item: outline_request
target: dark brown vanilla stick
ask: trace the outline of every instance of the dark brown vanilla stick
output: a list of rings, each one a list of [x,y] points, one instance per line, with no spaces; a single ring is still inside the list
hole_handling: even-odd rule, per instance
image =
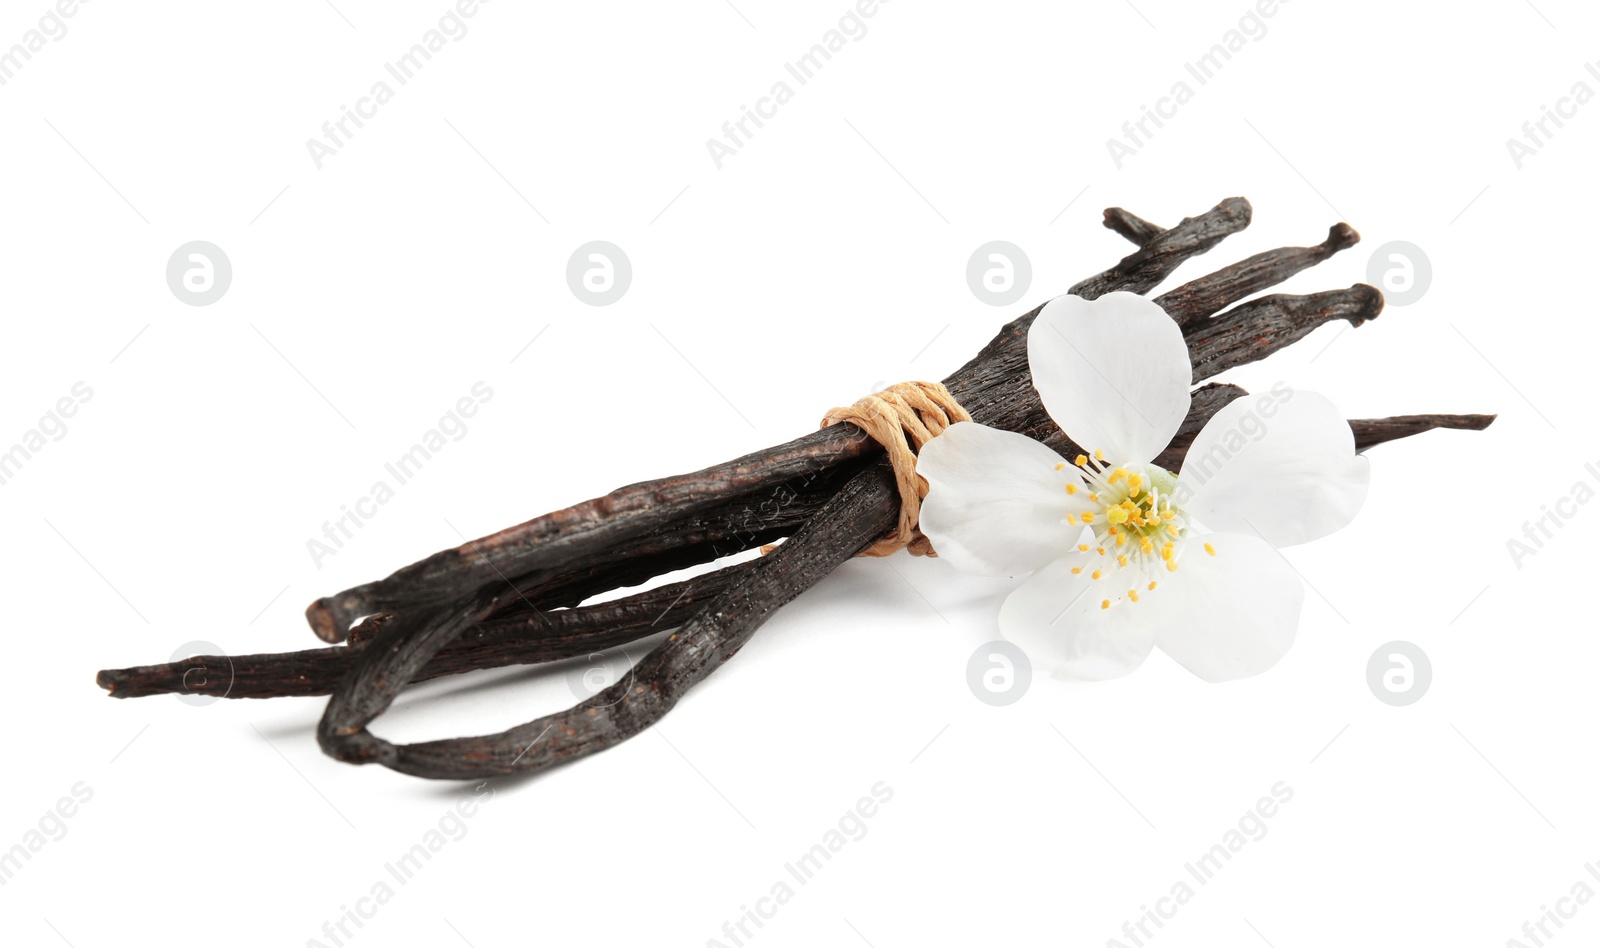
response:
[[[1350,424],[1355,434],[1357,450],[1362,451],[1375,445],[1412,436],[1433,430],[1446,429],[1480,431],[1489,427],[1498,416],[1491,414],[1473,414],[1457,415],[1425,414],[1396,416],[1386,418],[1351,420]]]
[[[1356,244],[1361,238],[1348,224],[1340,223],[1332,226],[1325,242],[1312,247],[1281,248],[1260,253],[1179,287],[1154,299],[1189,333],[1209,316],[1268,286],[1277,284],[1296,272],[1311,267]]]
[[[1161,225],[1154,224],[1119,207],[1105,208],[1103,225],[1135,244],[1141,246],[1149,242],[1165,230]]]
[[[620,599],[569,609],[529,610],[492,617],[472,627],[428,662],[413,682],[507,665],[540,663],[585,656],[677,627],[694,610],[754,567],[749,561]],[[351,633],[348,644],[287,653],[226,656],[196,656],[175,663],[102,671],[96,681],[114,697],[135,697],[171,693],[236,698],[264,698],[329,694],[385,621],[381,618],[359,624]]]
[[[1384,299],[1379,289],[1366,284],[1357,284],[1345,290],[1336,290],[1302,296],[1276,294],[1249,301],[1199,324],[1187,337],[1193,364],[1194,380],[1198,382],[1227,370],[1262,358],[1262,337],[1275,339],[1274,351],[1299,340],[1322,324],[1337,319],[1344,319],[1357,326],[1377,317],[1383,309]]]
[[[1226,237],[1247,227],[1253,214],[1250,203],[1242,197],[1233,197],[1220,202],[1215,208],[1196,218],[1187,218],[1174,228],[1156,234],[1112,268],[1080,282],[1067,292],[1090,300],[1114,291],[1148,292],[1168,276],[1185,260],[1206,252]]]

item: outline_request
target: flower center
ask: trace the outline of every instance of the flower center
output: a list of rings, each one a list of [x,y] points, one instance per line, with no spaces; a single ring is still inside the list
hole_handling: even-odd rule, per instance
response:
[[[1087,492],[1090,510],[1067,517],[1069,523],[1090,528],[1093,542],[1079,542],[1078,551],[1104,557],[1104,565],[1091,571],[1092,580],[1106,580],[1117,592],[1114,598],[1137,603],[1141,587],[1147,592],[1157,589],[1159,575],[1177,570],[1186,541],[1192,536],[1191,521],[1177,502],[1177,475],[1152,464],[1110,465],[1098,449],[1092,458],[1081,454],[1074,460],[1082,483],[1069,482],[1065,489],[1071,496]],[[1102,609],[1111,608],[1112,597],[1101,600]],[[1206,543],[1205,552],[1215,556],[1214,549]],[[1083,572],[1086,567],[1073,567],[1074,575]]]

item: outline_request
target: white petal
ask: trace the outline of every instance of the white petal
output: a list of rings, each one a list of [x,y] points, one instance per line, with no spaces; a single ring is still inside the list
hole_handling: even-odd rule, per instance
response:
[[[1020,646],[1035,666],[1050,670],[1059,677],[1081,680],[1104,680],[1124,676],[1142,664],[1154,644],[1158,626],[1146,620],[1139,605],[1115,600],[1110,608],[1102,608],[1103,598],[1121,599],[1110,590],[1115,572],[1098,581],[1090,579],[1091,571],[1106,561],[1102,556],[1074,553],[1045,565],[1006,598],[1000,613],[1000,631],[1004,637]],[[1072,575],[1072,567],[1082,567],[1083,573]]]
[[[1021,434],[967,422],[955,424],[923,446],[918,457],[917,472],[929,482],[929,492],[921,507],[920,526],[941,558],[966,571],[1010,576],[1031,571],[1070,549],[1084,529],[1081,524],[1066,524],[1066,518],[1091,509],[1086,488],[1069,497],[1066,484],[1081,484],[1076,469],[1048,447]]]
[[[1271,668],[1293,644],[1304,594],[1302,580],[1274,548],[1258,537],[1232,534],[1211,534],[1189,540],[1176,571],[1167,573],[1128,613],[1149,609],[1149,618],[1157,629],[1156,645],[1206,682],[1220,682],[1252,676]],[[1216,551],[1215,557],[1206,553],[1201,544],[1210,543]]]
[[[1213,531],[1258,535],[1278,547],[1307,542],[1336,531],[1350,522],[1365,500],[1369,481],[1368,460],[1356,454],[1352,429],[1337,407],[1322,395],[1280,387],[1265,395],[1241,397],[1228,404],[1206,424],[1189,450],[1180,473],[1178,498],[1185,511]]]
[[[1189,410],[1192,369],[1182,332],[1168,314],[1152,301],[1133,293],[1114,292],[1091,301],[1074,296],[1060,296],[1046,304],[1029,329],[1028,353],[1033,382],[1049,415],[1070,438],[1087,451],[1102,450],[1113,464],[1148,462],[1166,448]]]

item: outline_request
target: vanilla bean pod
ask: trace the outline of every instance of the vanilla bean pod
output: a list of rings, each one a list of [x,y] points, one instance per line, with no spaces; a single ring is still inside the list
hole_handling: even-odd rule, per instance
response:
[[[1332,225],[1325,241],[1315,246],[1281,248],[1257,254],[1216,272],[1199,278],[1155,298],[1155,302],[1168,312],[1187,333],[1193,332],[1204,319],[1264,288],[1281,282],[1292,274],[1316,265],[1359,241],[1359,234],[1346,223]]]
[[[1187,336],[1193,361],[1195,382],[1262,358],[1260,341],[1264,335],[1273,337],[1280,348],[1299,340],[1326,322],[1342,318],[1357,327],[1379,315],[1385,305],[1382,293],[1371,285],[1357,284],[1349,288],[1300,296],[1276,294],[1249,301],[1203,322]]]
[[[541,663],[586,656],[677,627],[694,608],[721,592],[755,565],[749,561],[623,598],[569,609],[529,610],[492,616],[473,626],[428,661],[412,682],[508,665]],[[287,653],[222,656],[196,656],[172,663],[101,671],[96,681],[114,697],[139,697],[169,693],[235,698],[265,698],[329,694],[388,618],[379,616],[355,626],[346,644]]]
[[[1383,418],[1350,420],[1355,435],[1357,450],[1362,451],[1375,445],[1416,435],[1427,431],[1445,429],[1479,431],[1486,429],[1498,417],[1493,414],[1424,414],[1395,416]]]
[[[1119,207],[1111,207],[1104,211],[1103,225],[1137,245],[1143,246],[1167,229],[1137,216]]]

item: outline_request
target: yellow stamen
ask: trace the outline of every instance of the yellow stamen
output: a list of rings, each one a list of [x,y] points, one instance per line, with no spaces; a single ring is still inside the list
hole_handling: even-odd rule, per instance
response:
[[[1147,588],[1150,590],[1154,590],[1157,585],[1156,581],[1150,581]]]
[[[1208,543],[1204,543],[1204,548],[1208,555],[1214,556],[1216,555],[1216,551],[1212,545]]]

